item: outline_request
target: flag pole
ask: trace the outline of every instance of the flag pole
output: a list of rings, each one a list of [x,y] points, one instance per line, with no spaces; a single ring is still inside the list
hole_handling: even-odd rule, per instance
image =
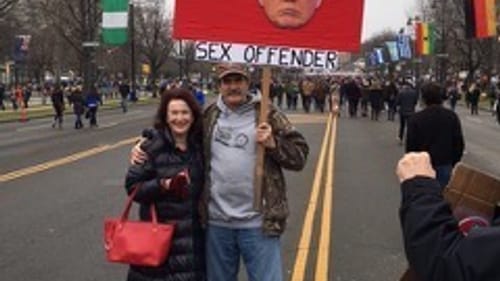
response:
[[[134,9],[134,5],[133,1],[130,1],[129,5],[130,15],[130,43],[131,65],[131,87],[132,97],[135,101],[136,95],[136,89],[135,78],[136,74],[135,72],[136,68],[135,61],[135,26]]]
[[[257,152],[254,185],[254,201],[253,206],[256,211],[260,212],[262,209],[262,186],[264,174],[263,170],[264,164],[265,148],[263,144],[259,144],[257,148]],[[264,66],[263,68],[261,86],[261,105],[259,118],[257,123],[267,122],[267,118],[269,109],[269,91],[271,83],[271,66]]]

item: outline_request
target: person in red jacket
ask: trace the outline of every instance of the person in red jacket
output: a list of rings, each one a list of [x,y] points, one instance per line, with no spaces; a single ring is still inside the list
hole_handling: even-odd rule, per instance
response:
[[[430,155],[426,152],[413,152],[405,155],[398,163],[396,172],[401,184],[402,200],[399,212],[403,236],[405,253],[410,266],[421,281],[489,281],[500,280],[500,268],[499,264],[500,250],[500,219],[496,215],[490,223],[473,217],[468,217],[459,222],[454,216],[448,203],[444,200],[439,183],[436,179],[436,173],[431,164]]]

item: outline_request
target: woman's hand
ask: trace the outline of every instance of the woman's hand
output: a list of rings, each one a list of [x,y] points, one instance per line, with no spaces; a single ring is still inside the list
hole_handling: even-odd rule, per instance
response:
[[[147,161],[148,157],[146,153],[141,149],[141,145],[145,140],[145,138],[140,138],[138,142],[136,144],[131,150],[129,158],[130,164],[134,165],[135,164],[140,165]]]
[[[190,177],[187,169],[182,171],[170,178],[164,178],[160,180],[160,184],[162,188],[166,191],[170,191],[175,196],[182,199],[186,199],[189,195],[189,191]]]

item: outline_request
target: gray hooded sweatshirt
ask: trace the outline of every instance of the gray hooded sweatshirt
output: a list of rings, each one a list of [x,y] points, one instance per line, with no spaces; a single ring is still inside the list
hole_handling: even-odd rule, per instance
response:
[[[212,138],[210,159],[211,170],[210,175],[211,181],[209,207],[209,224],[232,228],[254,228],[261,227],[262,221],[261,215],[253,210],[254,189],[253,185],[256,154],[256,119],[255,103],[259,101],[259,97],[252,96],[248,102],[233,111],[227,107],[219,96],[217,105],[221,112],[215,126]]]

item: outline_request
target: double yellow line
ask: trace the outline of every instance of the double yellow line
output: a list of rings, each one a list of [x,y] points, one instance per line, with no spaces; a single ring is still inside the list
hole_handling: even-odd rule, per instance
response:
[[[314,281],[327,281],[329,273],[331,240],[331,220],[333,216],[333,211],[332,207],[333,199],[333,185],[335,148],[337,125],[337,117],[330,115],[328,119],[325,133],[318,162],[316,169],[311,193],[303,224],[301,236],[298,245],[294,268],[293,269],[291,281],[304,281],[309,254],[311,247],[311,242],[314,225],[315,215],[318,205],[318,198],[320,194],[322,185],[324,188],[320,234],[314,276]],[[325,168],[326,161],[326,180],[323,182],[323,175]]]

